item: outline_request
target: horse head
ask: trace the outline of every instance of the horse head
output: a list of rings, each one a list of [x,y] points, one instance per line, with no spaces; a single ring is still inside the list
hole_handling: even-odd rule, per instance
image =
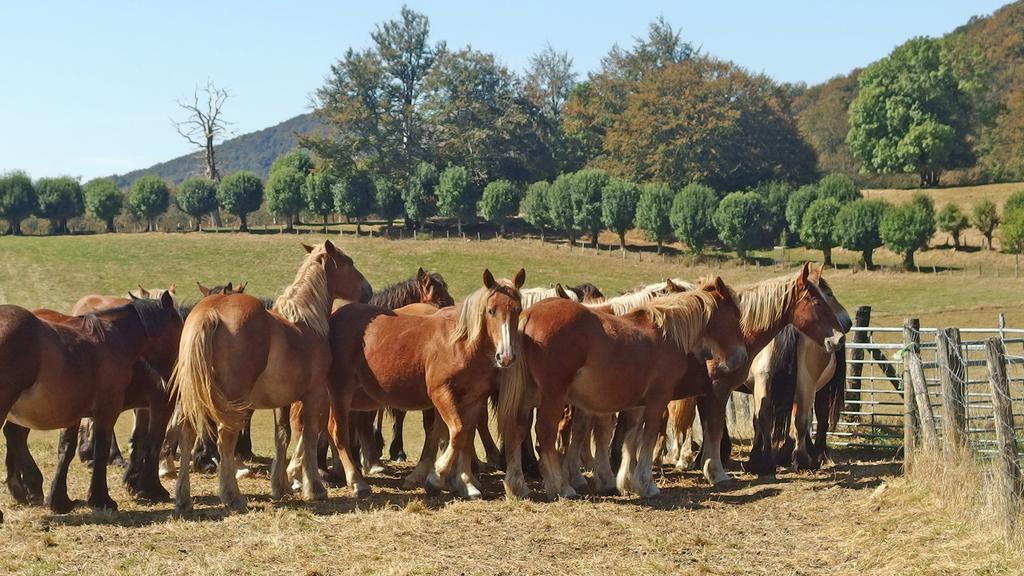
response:
[[[498,368],[506,368],[512,365],[517,359],[521,339],[519,335],[519,316],[523,309],[519,290],[525,281],[526,274],[524,269],[520,269],[512,281],[495,279],[489,269],[483,272],[484,298],[483,305],[484,327],[495,347],[494,361]]]
[[[714,379],[738,369],[747,364],[748,356],[741,324],[742,313],[733,290],[726,285],[719,276],[714,276],[701,286],[700,290],[710,295],[715,305],[704,330],[701,346],[704,358],[713,361],[708,363],[709,375]]]
[[[432,304],[440,308],[448,307],[454,305],[454,299],[450,294],[446,282],[440,274],[427,272],[422,268],[418,268],[416,279],[420,290],[421,298],[421,302]]]
[[[811,270],[810,278],[818,287],[826,301],[829,307],[835,314],[844,333],[849,332],[853,324],[849,314],[835,296],[831,287],[825,280],[822,275],[823,269],[823,265]]]
[[[331,300],[340,299],[352,302],[368,302],[372,294],[372,288],[361,272],[356,268],[352,258],[336,247],[330,240],[326,240],[323,244],[315,246],[303,245],[307,253],[321,264],[326,275],[327,289]]]
[[[790,323],[802,333],[830,353],[835,351],[849,326],[849,316],[845,312],[846,323],[842,322],[830,305],[830,299],[826,297],[811,276],[809,263],[805,263],[793,284],[793,306]]]

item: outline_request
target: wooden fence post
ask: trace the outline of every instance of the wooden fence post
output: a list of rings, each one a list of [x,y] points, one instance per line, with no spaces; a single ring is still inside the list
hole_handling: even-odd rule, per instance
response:
[[[942,393],[943,413],[943,436],[944,452],[948,455],[955,453],[966,446],[966,367],[962,356],[960,334],[958,328],[944,328],[936,333],[937,361]]]
[[[918,416],[913,391],[913,387],[909,375],[909,358],[912,353],[917,353],[919,341],[919,321],[915,319],[905,319],[903,330],[903,341],[904,345],[903,354],[902,392],[904,408],[904,469],[906,469],[916,445],[919,434]]]
[[[854,348],[850,351],[851,356],[850,371],[847,386],[848,392],[847,398],[855,402],[848,410],[859,411],[859,402],[861,398],[861,378],[863,371],[863,362],[865,355],[863,349]],[[854,318],[854,327],[865,328],[870,325],[871,306],[864,305],[856,307]],[[867,344],[869,340],[869,333],[865,331],[854,331],[852,335],[852,342],[856,344]]]
[[[929,450],[936,450],[938,446],[938,440],[933,411],[931,406],[921,358],[917,351],[907,351],[906,361],[917,409],[919,427],[924,447]]]
[[[1020,509],[1021,473],[1013,425],[1013,416],[1009,385],[1006,373],[1005,350],[1002,341],[995,336],[986,340],[987,367],[992,390],[993,411],[997,443],[997,469],[1004,491],[1004,502],[1007,526],[1012,529],[1016,522]]]

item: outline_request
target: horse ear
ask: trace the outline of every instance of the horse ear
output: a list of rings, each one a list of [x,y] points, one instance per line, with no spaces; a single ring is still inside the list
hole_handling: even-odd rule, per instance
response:
[[[203,297],[209,296],[210,292],[210,290],[199,282],[197,280],[196,284]]]
[[[301,243],[306,253],[311,253],[314,249],[314,247],[306,244],[305,243]]]
[[[169,291],[165,291],[162,295],[160,299],[160,303],[163,309],[173,309],[174,305],[173,299]]]
[[[129,298],[132,300],[137,300],[141,299],[132,291],[129,291]]]
[[[176,284],[172,283],[166,291],[174,295],[176,294]]]
[[[428,276],[425,270],[421,267],[419,267],[416,274],[417,279],[422,282],[428,279]]]
[[[483,276],[483,282],[484,286],[488,289],[492,289],[496,286],[496,282],[492,274],[489,269],[485,269]]]
[[[810,270],[810,262],[805,262],[799,274],[798,281],[798,286],[802,287],[804,283],[808,282],[809,278]]]
[[[139,290],[138,294],[140,298],[148,298],[151,296],[150,295],[149,291],[140,284],[138,286]]]
[[[521,268],[517,273],[514,278],[513,282],[516,288],[516,289],[520,289],[524,285],[526,277],[526,273],[524,268]]]
[[[724,282],[720,276],[715,276],[714,281],[714,285],[717,291],[721,292],[723,294],[728,294],[729,292]]]
[[[325,240],[324,245],[325,250],[329,253],[334,253],[338,252],[338,250],[334,244],[328,239],[329,240]]]
[[[231,294],[235,292],[233,286],[232,282],[228,282],[225,286],[223,292],[225,294]]]
[[[237,289],[236,288],[235,292],[240,294],[244,292],[247,286],[247,281],[242,283],[241,283]]]
[[[686,291],[682,287],[677,284],[670,278],[666,278],[665,280],[667,287],[668,293],[677,293]]]
[[[557,297],[563,299],[570,299],[568,294],[560,283],[556,283],[554,288]]]

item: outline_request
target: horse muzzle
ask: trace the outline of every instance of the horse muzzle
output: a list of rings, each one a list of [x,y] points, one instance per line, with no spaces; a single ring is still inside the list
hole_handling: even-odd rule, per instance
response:
[[[495,363],[498,368],[507,368],[514,364],[517,358],[516,354],[509,352],[497,352],[495,355]]]
[[[837,330],[833,330],[832,335],[828,337],[824,340],[824,348],[826,352],[830,354],[835,352],[838,350],[845,333],[840,332]]]
[[[748,355],[745,347],[739,347],[732,352],[727,359],[721,360],[712,364],[709,362],[709,377],[716,379],[731,373],[739,369],[747,363]]]
[[[364,280],[361,289],[361,293],[359,302],[364,304],[369,302],[373,295],[373,291],[372,286],[369,282]]]

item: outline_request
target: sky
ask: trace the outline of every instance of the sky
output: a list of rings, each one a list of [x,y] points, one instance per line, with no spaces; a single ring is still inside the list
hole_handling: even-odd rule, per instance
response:
[[[223,112],[237,135],[265,128],[309,110],[310,94],[321,85],[330,67],[349,47],[366,48],[375,24],[397,17],[403,3],[386,0],[350,2],[177,1],[173,2],[20,0],[0,0],[0,172],[22,168],[34,177],[69,175],[86,179],[143,168],[193,151],[175,131],[171,120],[185,118],[175,101],[191,97],[194,87],[211,79],[232,93]],[[786,82],[818,83],[876,60],[907,39],[919,35],[940,36],[974,16],[989,14],[1006,2],[985,0],[783,0],[761,1],[631,0],[624,2],[537,0],[464,2],[408,0],[405,4],[430,17],[432,37],[455,49],[467,45],[496,54],[503,63],[518,72],[526,68],[530,57],[548,44],[571,55],[581,79],[594,70],[614,43],[627,47],[646,32],[649,22],[661,14],[701,51]]]

